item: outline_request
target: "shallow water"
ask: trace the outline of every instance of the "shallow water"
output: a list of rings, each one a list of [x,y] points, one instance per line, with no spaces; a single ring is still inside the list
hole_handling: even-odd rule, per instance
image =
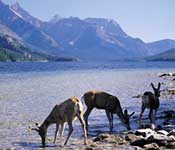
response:
[[[36,149],[40,149],[40,138],[37,133],[28,131],[28,126],[32,125],[36,122],[42,122],[49,113],[56,103],[60,103],[70,97],[75,96],[80,97],[87,91],[93,89],[103,90],[115,95],[119,98],[123,108],[127,108],[130,112],[135,111],[136,116],[140,113],[141,99],[133,99],[132,96],[143,93],[146,90],[151,90],[150,82],[157,83],[163,81],[157,77],[158,72],[173,71],[173,65],[168,69],[157,67],[158,68],[140,67],[123,68],[109,67],[105,68],[95,67],[90,67],[87,69],[83,69],[79,67],[75,69],[70,69],[67,66],[74,66],[70,63],[69,65],[60,67],[56,66],[54,67],[46,62],[44,70],[30,69],[28,65],[22,68],[28,68],[27,70],[23,69],[19,70],[21,64],[17,64],[16,70],[11,66],[15,70],[10,70],[9,64],[0,69],[0,144],[0,148],[4,148],[15,147],[21,150]],[[90,132],[90,136],[94,136],[99,133],[108,132],[108,122],[104,111],[94,109],[89,118]],[[77,144],[83,143],[82,138],[82,132],[81,127],[78,121],[74,121],[74,132],[69,142],[69,146],[73,147]],[[48,129],[48,142],[49,148],[44,148],[47,150],[58,149],[59,141],[57,141],[57,147],[52,144],[53,136],[54,136],[55,124]],[[125,129],[115,114],[114,119],[114,132],[124,131]],[[167,101],[161,98],[161,106],[160,110],[167,109],[173,109],[174,106],[171,100]],[[131,128],[137,128],[137,120],[131,120]],[[65,138],[67,134],[67,127],[64,136]],[[51,69],[46,69],[49,65]],[[37,68],[34,64],[31,65]],[[44,67],[40,63],[40,66]]]

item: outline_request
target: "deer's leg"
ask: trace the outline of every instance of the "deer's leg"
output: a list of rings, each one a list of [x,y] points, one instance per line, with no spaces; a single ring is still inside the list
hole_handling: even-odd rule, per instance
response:
[[[110,112],[106,110],[105,110],[109,123],[110,128],[110,132],[112,132],[113,127],[112,124],[112,117]]]
[[[87,108],[86,112],[84,114],[84,119],[86,124],[86,128],[88,131],[88,118],[93,108]]]
[[[77,115],[77,116],[82,126],[84,135],[84,143],[86,146],[87,142],[87,135],[86,126],[82,113],[78,114]]]
[[[73,131],[72,121],[68,121],[69,132],[66,140],[64,144],[65,145],[66,145],[69,139],[69,138],[71,135]]]
[[[61,144],[64,131],[65,124],[63,123],[62,122],[61,127],[59,132],[60,134],[60,146]]]
[[[149,118],[152,124],[154,122],[154,118],[153,109],[150,109],[149,116]]]
[[[156,117],[157,109],[155,109],[152,117],[152,122],[155,124]]]
[[[55,144],[56,140],[57,134],[59,128],[59,124],[57,123],[56,125],[56,129],[54,139],[53,143]]]
[[[141,111],[139,118],[139,122],[141,123],[142,116],[145,110],[146,106],[147,105],[142,104]]]
[[[113,113],[111,113],[111,117],[112,123],[112,130],[113,128]]]

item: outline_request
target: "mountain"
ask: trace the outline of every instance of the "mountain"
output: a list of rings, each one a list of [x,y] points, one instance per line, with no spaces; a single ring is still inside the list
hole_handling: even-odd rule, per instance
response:
[[[170,49],[175,48],[175,40],[169,39],[166,39],[162,40],[154,42],[147,43],[148,49],[149,47],[150,54],[155,55],[153,54],[157,54],[163,52],[164,52]]]
[[[23,45],[18,39],[14,39],[14,38],[6,34],[7,35],[0,34],[0,61],[46,61],[48,57],[45,57],[48,55],[41,54],[34,52],[33,52],[28,48]]]
[[[20,6],[18,2],[16,2],[16,3],[10,6],[10,9],[14,11],[12,12],[15,12],[18,16],[22,16],[20,17],[26,20],[26,21],[33,25],[37,27],[40,27],[42,25],[42,21],[40,21],[40,20],[36,18],[31,15]]]
[[[56,53],[58,48],[59,50],[60,48],[60,47],[58,43],[51,37],[37,27],[30,23],[31,21],[31,19],[24,18],[23,16],[27,17],[27,13],[23,13],[25,12],[23,10],[19,8],[20,9],[15,8],[14,4],[12,7],[5,5],[1,0],[0,2],[0,24],[4,25],[5,26],[15,33],[26,42],[26,43],[31,45],[33,49],[43,51],[51,51],[48,53]],[[20,12],[17,12],[18,11]]]
[[[138,38],[134,38],[125,33],[118,23],[112,19],[98,18],[92,18],[82,19],[75,17],[63,18],[56,14],[50,21],[45,22],[40,20],[33,16],[25,10],[17,3],[11,6],[5,4],[0,0],[0,34],[7,35],[16,39],[20,43],[22,43],[25,47],[29,47],[32,51],[44,53],[50,55],[54,55],[54,57],[66,57],[79,59],[84,60],[101,60],[99,61],[108,60],[118,60],[145,57],[163,52],[168,49],[175,48],[175,40],[163,40],[149,43],[145,43],[145,42]]]
[[[152,56],[151,56],[145,59],[148,61],[175,61],[175,48],[173,49],[171,49],[162,53]]]
[[[51,21],[46,23],[42,26],[42,30],[51,36],[64,47],[64,52],[63,50],[62,55],[70,55],[84,59],[91,60],[97,60],[110,59],[108,60],[117,59],[122,59],[128,57],[137,57],[146,55],[147,51],[147,48],[145,43],[139,39],[135,39],[127,35],[121,28],[118,23],[111,19],[95,18],[88,18],[84,20],[74,17],[68,18],[62,18],[57,21]]]

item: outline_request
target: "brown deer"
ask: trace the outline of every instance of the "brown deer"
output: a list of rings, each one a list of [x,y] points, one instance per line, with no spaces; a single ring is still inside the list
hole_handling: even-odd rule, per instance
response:
[[[73,127],[72,124],[73,120],[77,117],[82,125],[83,130],[84,134],[84,144],[87,144],[87,137],[86,128],[83,116],[83,106],[81,101],[77,98],[73,97],[65,101],[59,105],[55,105],[51,112],[45,120],[40,127],[37,123],[37,128],[31,128],[32,130],[36,130],[40,136],[42,141],[42,146],[45,147],[45,141],[48,127],[52,124],[56,124],[56,129],[55,133],[54,142],[55,144],[57,134],[59,127],[59,125],[61,125],[60,134],[60,145],[61,143],[61,139],[63,135],[64,129],[64,125],[66,121],[68,123],[69,131],[67,138],[64,144],[65,145],[66,145],[73,131]]]
[[[154,93],[148,91],[143,94],[142,99],[141,113],[140,114],[139,121],[141,124],[141,119],[144,112],[145,108],[149,108],[150,110],[149,114],[149,118],[151,122],[151,123],[155,123],[157,109],[159,108],[159,103],[160,91],[161,93],[160,88],[161,84],[159,83],[158,82],[158,86],[156,89],[155,87],[152,82],[151,85],[153,89]]]
[[[84,117],[86,124],[87,130],[88,128],[88,117],[93,109],[94,108],[100,109],[104,109],[106,113],[108,120],[109,120],[110,132],[112,132],[113,128],[113,114],[117,114],[121,121],[128,130],[132,129],[130,127],[129,117],[130,118],[134,113],[134,112],[129,115],[127,110],[124,111],[124,114],[121,107],[120,102],[117,97],[114,96],[102,91],[90,91],[88,92],[87,92],[83,95],[84,101],[87,107],[87,109],[84,115]]]

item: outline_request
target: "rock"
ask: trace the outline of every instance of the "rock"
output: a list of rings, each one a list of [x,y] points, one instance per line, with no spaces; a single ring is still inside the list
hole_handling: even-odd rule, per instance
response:
[[[144,145],[143,149],[144,147],[145,149],[146,150],[160,150],[160,148],[156,143],[153,143],[149,144]]]
[[[93,141],[96,142],[97,141],[101,141],[106,138],[110,137],[110,135],[108,134],[102,134],[98,135]]]
[[[93,148],[91,147],[86,147],[85,150],[93,150]]]
[[[109,134],[101,134],[99,135],[92,141],[96,142],[111,143],[115,144],[120,145],[125,143],[125,141],[121,136]]]
[[[137,146],[142,147],[146,144],[148,144],[146,139],[142,138],[139,139],[134,141],[133,141],[130,142],[131,147],[132,146]]]
[[[157,133],[159,134],[168,135],[168,132],[164,130],[158,130]]]
[[[141,150],[143,149],[138,146],[133,146],[131,147],[135,150]]]
[[[175,125],[167,124],[169,125],[165,125],[163,126],[165,130],[169,132],[173,130],[174,128],[175,130]]]
[[[166,148],[175,149],[175,142],[169,142],[166,147]]]
[[[175,129],[174,129],[168,133],[168,136],[174,136],[175,138]]]
[[[175,140],[175,138],[173,137],[171,137],[169,136],[156,133],[156,134],[151,135],[148,137],[147,138],[147,142],[150,143],[156,143],[160,146],[166,146],[168,142],[174,142]]]
[[[167,110],[169,111],[164,111],[165,115],[166,118],[171,119],[175,116],[175,111],[173,110]]]
[[[170,77],[175,76],[175,73],[171,72],[167,73],[162,73],[157,75],[160,77],[170,76],[172,76]]]
[[[134,141],[139,139],[139,137],[134,134],[128,134],[125,136],[125,140],[128,141]]]
[[[151,135],[157,133],[153,130],[149,128],[145,129],[142,129],[136,130],[135,135],[142,135],[144,137],[148,137],[146,136]]]

